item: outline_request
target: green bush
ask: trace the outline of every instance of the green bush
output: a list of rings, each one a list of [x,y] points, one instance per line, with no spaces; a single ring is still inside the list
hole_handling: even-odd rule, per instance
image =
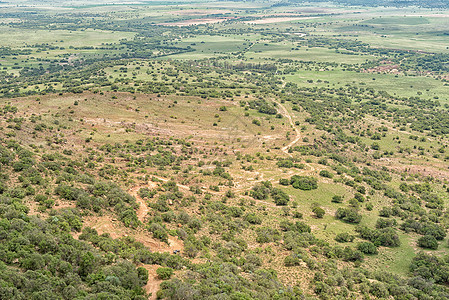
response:
[[[286,186],[290,184],[289,180],[285,178],[281,178],[280,180],[279,178],[279,184],[282,185]]]
[[[245,220],[251,224],[256,224],[258,225],[262,223],[262,220],[260,216],[254,213],[248,213],[244,218]]]
[[[261,124],[260,120],[254,119],[252,120],[252,124],[254,124],[258,126],[261,126]]]
[[[357,247],[358,250],[365,254],[376,254],[378,253],[377,248],[372,242],[362,242],[358,244]]]
[[[157,269],[156,272],[158,276],[161,280],[167,280],[171,278],[173,274],[174,273],[172,268],[166,267],[161,267]]]
[[[336,212],[336,218],[344,221],[348,223],[360,223],[362,217],[355,208],[338,208]]]
[[[274,200],[275,204],[281,206],[287,205],[289,201],[289,197],[287,193],[286,193],[282,190],[277,188],[273,188],[271,191],[271,195]]]
[[[307,176],[303,176],[295,175],[291,177],[290,182],[290,183],[294,188],[304,190],[310,190],[317,189],[318,185],[317,184],[317,179],[313,177]]]
[[[343,201],[343,197],[338,195],[335,195],[333,196],[331,201],[335,203],[342,203]]]
[[[336,235],[335,240],[340,243],[348,242],[352,242],[353,241],[355,237],[346,232],[342,233],[340,233]]]
[[[396,247],[400,246],[400,242],[399,237],[395,229],[390,227],[385,228],[381,229],[371,229],[366,226],[359,226],[355,229],[360,235],[361,238],[368,240],[372,242],[377,246]]]
[[[417,245],[422,248],[435,250],[438,249],[438,243],[435,237],[431,235],[427,235],[420,237],[417,242]]]
[[[325,214],[324,208],[323,210],[321,207],[314,207],[312,211],[313,211],[313,212],[317,218],[323,218],[323,217]]]
[[[321,170],[319,174],[320,176],[328,178],[332,178],[333,176],[334,175],[327,170]]]
[[[254,198],[254,199],[263,200],[267,199],[269,197],[271,189],[271,183],[270,185],[262,183],[253,187],[251,191],[250,192],[250,196]]]
[[[263,227],[261,228],[257,228],[256,233],[257,233],[256,240],[259,243],[266,243],[273,242],[277,241],[281,239],[281,236],[278,230],[268,227]]]
[[[284,258],[284,264],[286,267],[295,266],[299,266],[302,260],[296,254],[292,254]]]

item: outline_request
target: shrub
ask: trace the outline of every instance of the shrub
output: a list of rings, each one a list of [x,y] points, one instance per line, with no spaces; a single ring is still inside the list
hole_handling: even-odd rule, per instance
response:
[[[136,212],[134,209],[130,208],[128,208],[121,210],[117,211],[119,215],[119,219],[123,222],[126,227],[137,228],[141,223],[137,217]]]
[[[336,218],[344,221],[348,223],[360,223],[362,217],[355,208],[338,208],[336,212]]]
[[[400,242],[399,237],[395,229],[390,227],[382,229],[371,229],[365,226],[359,226],[355,229],[360,235],[361,238],[368,240],[372,242],[377,246],[396,247],[400,246]]]
[[[421,252],[414,257],[410,266],[410,270],[414,275],[428,280],[432,280],[438,283],[448,284],[449,280],[447,274],[447,272],[449,265],[444,258],[439,257]]]
[[[281,206],[287,205],[289,201],[289,197],[287,193],[286,193],[280,189],[276,188],[273,188],[271,192],[271,195],[274,200],[275,204]]]
[[[153,234],[153,237],[162,241],[168,243],[168,234],[164,227],[157,223],[151,223],[149,227],[149,232],[150,230]]]
[[[379,216],[386,217],[390,217],[393,213],[392,209],[389,207],[383,207],[379,212]]]
[[[279,167],[290,168],[294,167],[294,164],[292,160],[286,159],[282,159],[277,162],[277,166]]]
[[[365,254],[376,254],[378,253],[377,248],[372,242],[361,242],[363,243],[359,243],[357,247],[358,250]]]
[[[313,212],[317,218],[323,218],[323,217],[325,213],[324,209],[323,209],[320,207],[314,207],[312,211],[313,211]]]
[[[261,227],[263,228],[258,228],[256,231],[257,235],[256,240],[258,243],[266,243],[273,242],[277,241],[281,239],[281,236],[278,230],[268,227]]]
[[[310,190],[317,189],[318,185],[317,184],[317,179],[313,177],[307,176],[301,176],[295,175],[291,177],[290,182],[294,188],[304,190]]]
[[[420,237],[417,242],[418,246],[423,248],[436,250],[438,247],[438,243],[435,237],[431,235],[427,235]]]
[[[256,224],[258,225],[262,223],[262,220],[260,216],[254,213],[250,213],[246,215],[244,219],[248,222],[252,224]]]
[[[319,175],[323,177],[330,178],[334,177],[332,176],[334,175],[327,170],[323,170],[321,171],[320,171]]]
[[[173,274],[173,269],[168,267],[161,267],[157,269],[156,272],[159,278],[163,280],[167,280],[170,279]]]
[[[357,192],[356,194],[355,192],[354,198],[359,202],[364,202],[365,200],[365,198],[361,193]]]
[[[292,225],[292,230],[294,230],[300,233],[310,233],[311,231],[311,227],[305,223],[303,222],[299,222],[299,221],[295,223],[293,227]]]
[[[335,195],[333,196],[331,201],[335,203],[342,203],[343,201],[343,197],[338,195]]]
[[[260,120],[254,119],[252,120],[252,124],[254,124],[258,126],[261,126],[261,124]]]
[[[259,184],[255,186],[254,186],[250,192],[250,196],[254,198],[254,199],[263,200],[267,199],[270,193],[271,186],[268,186],[264,184]]]
[[[374,242],[376,245],[380,245],[388,247],[396,247],[400,246],[400,242],[399,237],[396,232],[393,228],[387,228],[379,230],[379,234]]]
[[[149,275],[148,270],[142,267],[138,267],[137,270],[138,277],[143,285],[147,283]]]
[[[352,235],[346,232],[342,233],[340,233],[336,235],[335,240],[340,243],[348,242],[352,242],[353,241],[355,237]]]
[[[428,222],[423,224],[422,225],[418,231],[418,233],[425,235],[430,235],[434,236],[437,240],[442,240],[445,238],[446,234],[446,230],[440,225],[433,223]]]
[[[281,178],[280,180],[279,178],[279,184],[282,185],[286,186],[289,185],[289,180],[285,178]]]
[[[364,257],[363,253],[362,252],[358,250],[354,250],[350,247],[345,247],[343,251],[342,256],[343,260],[348,261],[356,262],[359,261],[363,261]]]
[[[303,214],[300,212],[297,211],[293,212],[293,218],[299,218],[299,219],[303,218]]]
[[[392,227],[396,225],[398,225],[397,224],[396,220],[392,219],[379,218],[376,223],[376,228],[380,229],[385,228]]]
[[[296,266],[300,265],[301,261],[301,259],[295,254],[288,255],[290,256],[285,257],[284,262],[285,267]]]

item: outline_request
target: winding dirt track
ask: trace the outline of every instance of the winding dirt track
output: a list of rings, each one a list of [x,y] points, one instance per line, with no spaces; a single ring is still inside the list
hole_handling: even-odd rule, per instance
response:
[[[138,193],[141,188],[153,188],[157,187],[157,183],[149,181],[147,185],[140,186],[136,186],[130,189],[129,192],[130,195],[134,196],[139,204],[139,208],[136,213],[139,220],[144,224],[146,223],[148,214],[150,210],[144,200],[140,197]],[[157,299],[157,291],[159,290],[162,280],[159,279],[155,271],[161,266],[157,265],[150,265],[144,264],[141,266],[148,270],[149,275],[147,284],[144,287],[145,291],[151,295],[148,299],[152,300]],[[151,246],[150,249],[157,252],[166,252],[173,253],[174,250],[183,250],[183,245],[182,241],[177,238],[173,237],[168,239],[168,245],[162,242],[158,241],[153,241],[154,246]],[[167,181],[169,180],[164,178],[155,176],[157,178],[162,181]],[[189,187],[181,185],[177,185],[183,188],[189,188]]]
[[[139,220],[144,224],[148,221],[146,220],[148,213],[150,210],[145,202],[138,194],[139,189],[147,187],[152,188],[156,187],[158,185],[153,182],[149,182],[149,184],[144,186],[137,186],[130,189],[128,193],[134,196],[139,204],[139,208],[136,213]],[[168,252],[172,253],[175,250],[183,250],[183,243],[179,239],[174,237],[172,238],[168,237],[168,245],[162,242],[158,242],[156,246],[152,243],[153,245],[149,248],[153,251],[162,252]],[[168,179],[162,178],[158,178],[164,181],[168,181]],[[187,185],[183,187],[188,188]]]
[[[138,194],[139,190],[146,187],[152,188],[156,187],[156,184],[152,182],[149,182],[148,186],[137,186],[130,189],[129,192],[130,195],[134,196],[139,204],[139,208],[136,213],[139,220],[143,223],[145,223],[146,218],[149,211],[149,209],[145,202]]]
[[[158,278],[156,271],[160,266],[158,265],[144,265],[141,267],[144,267],[148,272],[148,280],[147,284],[143,287],[144,289],[147,293],[151,293],[151,296],[147,299],[152,300],[158,299],[157,298],[157,291],[159,290],[160,286],[160,285],[163,281],[162,280]]]
[[[286,108],[279,102],[275,100],[272,101],[277,104],[281,109],[281,114],[288,119],[291,126],[294,130],[296,134],[296,135],[295,139],[281,149],[283,152],[291,157],[292,157],[291,153],[288,152],[289,147],[290,148],[299,141],[301,137],[300,132],[293,122],[292,118],[290,114]]]

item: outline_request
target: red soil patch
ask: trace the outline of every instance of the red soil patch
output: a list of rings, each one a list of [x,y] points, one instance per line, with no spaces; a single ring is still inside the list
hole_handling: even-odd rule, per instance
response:
[[[373,68],[366,69],[362,72],[369,73],[377,73],[379,72],[384,73],[399,74],[400,72],[399,73],[400,68],[399,65],[393,64],[393,62],[389,61],[382,61],[380,65]]]
[[[177,22],[169,23],[160,23],[157,25],[170,26],[180,26],[178,27],[194,25],[209,24],[222,22],[228,20],[233,19],[235,18],[229,17],[221,17],[219,18],[211,18],[193,19],[185,20]]]
[[[93,217],[87,217],[84,221],[85,226],[90,227],[97,230],[98,234],[108,233],[114,239],[130,236],[154,252],[168,252],[173,253],[174,250],[183,250],[183,242],[175,237],[169,237],[168,239],[169,245],[163,242],[153,238],[152,234],[148,231],[144,229],[133,229],[125,227],[120,221],[110,216],[97,216]],[[79,233],[73,235],[76,238],[81,234]]]
[[[159,279],[156,273],[156,270],[161,266],[157,265],[145,265],[145,264],[141,266],[146,269],[149,273],[148,280],[147,284],[144,286],[144,290],[151,295],[148,299],[153,300],[153,299],[157,299],[157,291],[159,290],[162,280]]]
[[[221,14],[232,13],[232,11],[226,10],[215,10],[197,9],[189,9],[185,10],[182,10],[172,11],[168,13],[175,15],[194,16],[210,15],[215,14]]]
[[[245,21],[245,23],[252,24],[268,24],[281,22],[296,21],[300,20],[313,19],[318,17],[269,17],[271,18],[266,18],[255,20]]]

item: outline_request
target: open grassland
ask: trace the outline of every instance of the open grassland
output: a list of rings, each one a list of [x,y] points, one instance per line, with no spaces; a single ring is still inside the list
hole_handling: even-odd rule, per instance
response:
[[[305,86],[315,86],[319,87],[334,86],[344,86],[349,84],[353,84],[361,87],[374,88],[385,91],[393,95],[400,95],[404,97],[410,97],[421,96],[430,99],[437,99],[442,104],[448,104],[449,99],[448,95],[449,87],[447,84],[429,76],[408,76],[392,74],[364,72],[344,71],[340,69],[328,70],[306,70],[300,71],[291,75],[285,75],[286,79],[292,82]]]
[[[11,47],[26,47],[26,45],[41,44],[49,44],[66,48],[75,47],[81,47],[99,46],[105,43],[115,43],[122,39],[131,39],[134,35],[133,33],[111,32],[99,30],[76,30],[72,31],[62,30],[31,30],[15,29],[4,26],[0,30],[0,37],[2,41],[2,46]]]

